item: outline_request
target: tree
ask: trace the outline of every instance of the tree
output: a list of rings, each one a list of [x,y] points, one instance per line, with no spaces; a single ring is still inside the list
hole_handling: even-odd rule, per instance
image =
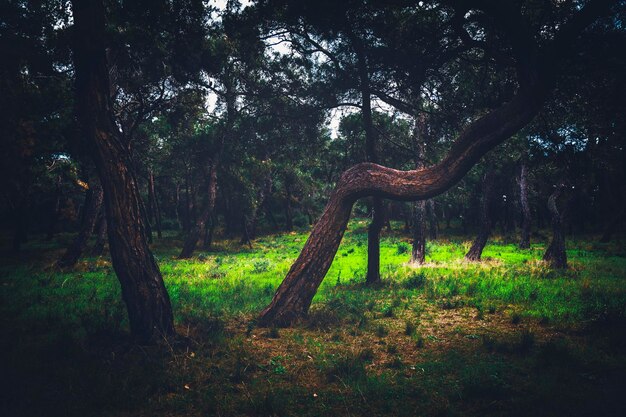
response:
[[[480,227],[479,232],[465,256],[465,259],[471,261],[480,261],[482,253],[491,232],[492,222],[491,216],[492,212],[491,208],[492,204],[494,189],[494,178],[495,174],[492,169],[488,169],[482,179],[482,196],[480,208]]]
[[[552,41],[541,47],[537,45],[523,18],[509,6],[487,2],[486,8],[491,12],[497,12],[502,26],[508,33],[512,46],[520,88],[509,101],[470,124],[463,130],[444,159],[434,166],[418,170],[400,171],[369,163],[359,164],[348,170],[342,175],[321,217],[314,227],[302,251],[278,289],[271,303],[262,312],[259,320],[261,324],[288,325],[305,316],[315,293],[329,268],[343,236],[354,202],[367,195],[400,200],[417,200],[431,197],[441,193],[459,181],[483,155],[529,123],[542,107],[554,83],[556,63],[573,39],[608,6],[609,2],[591,2],[564,25]]]
[[[162,337],[169,337],[175,334],[171,305],[159,268],[147,244],[140,205],[141,201],[128,147],[123,143],[113,118],[109,76],[105,53],[105,11],[102,1],[74,0],[72,4],[74,20],[74,60],[76,76],[76,92],[77,114],[83,136],[96,167],[104,193],[109,242],[113,266],[120,282],[123,298],[126,304],[132,334],[139,342],[153,342]]]

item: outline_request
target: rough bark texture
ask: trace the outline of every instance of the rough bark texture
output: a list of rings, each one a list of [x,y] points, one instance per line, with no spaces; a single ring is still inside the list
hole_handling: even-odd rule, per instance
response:
[[[169,298],[158,267],[146,241],[142,216],[139,190],[132,166],[129,149],[121,140],[117,126],[113,118],[108,71],[105,54],[105,11],[101,1],[89,0],[72,0],[74,23],[74,59],[76,78],[76,105],[78,119],[81,125],[83,137],[87,144],[96,167],[104,193],[110,251],[113,266],[121,285],[122,295],[127,307],[131,332],[138,342],[148,343],[174,334],[173,317]]]
[[[520,203],[521,205],[523,218],[522,223],[521,238],[519,246],[522,249],[526,249],[530,248],[531,219],[531,212],[528,200],[528,189],[527,166],[524,162],[521,165],[519,181],[520,191]]]
[[[492,226],[492,222],[490,210],[492,204],[494,183],[494,172],[490,170],[483,176],[482,187],[482,197],[480,211],[480,227],[479,232],[468,252],[465,256],[465,259],[471,261],[480,261],[482,253],[490,234]]]
[[[83,212],[79,232],[57,263],[57,267],[66,268],[74,266],[78,261],[86,249],[89,238],[91,237],[96,223],[98,214],[101,209],[103,198],[103,191],[99,184],[92,181],[90,187],[85,194],[85,201],[83,207]]]
[[[558,186],[548,199],[548,207],[551,217],[551,222],[553,234],[550,244],[543,257],[543,260],[549,263],[552,268],[564,269],[567,268],[567,258],[565,246],[565,238],[563,230],[563,216],[559,211],[557,205],[557,201],[564,187]]]

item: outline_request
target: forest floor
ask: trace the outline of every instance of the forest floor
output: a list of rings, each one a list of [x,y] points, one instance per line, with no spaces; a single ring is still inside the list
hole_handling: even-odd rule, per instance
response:
[[[417,269],[407,264],[410,252],[409,237],[399,231],[383,235],[381,252],[383,284],[378,288],[364,287],[367,222],[354,219],[305,322],[288,329],[258,328],[254,323],[255,315],[267,304],[307,238],[305,232],[270,235],[254,240],[252,249],[232,241],[218,241],[212,252],[200,251],[191,261],[175,259],[182,242],[173,236],[155,241],[154,248],[171,298],[180,340],[149,347],[131,344],[118,283],[108,258],[86,258],[71,270],[59,271],[52,266],[72,236],[64,235],[51,242],[35,239],[26,245],[21,260],[2,254],[0,269],[1,360],[0,414],[8,416],[191,416],[211,415],[320,416],[342,415],[533,416],[626,416],[626,248],[621,243],[599,244],[591,239],[568,239],[569,270],[553,272],[540,261],[547,239],[525,251],[500,236],[489,242],[481,263],[467,263],[462,259],[471,242],[465,238],[447,235],[427,245],[427,264]]]

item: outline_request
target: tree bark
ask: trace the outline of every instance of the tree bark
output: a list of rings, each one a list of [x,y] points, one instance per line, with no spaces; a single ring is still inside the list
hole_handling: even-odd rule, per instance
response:
[[[531,212],[528,200],[528,190],[527,167],[526,163],[522,161],[519,180],[520,192],[520,203],[521,205],[523,218],[522,223],[521,238],[519,246],[520,249],[526,249],[530,248],[531,219]]]
[[[147,243],[141,209],[141,199],[128,148],[121,140],[120,133],[113,117],[108,70],[105,53],[105,11],[101,1],[89,0],[72,0],[74,23],[74,59],[76,79],[76,111],[82,130],[82,136],[86,142],[96,167],[104,193],[109,242],[113,266],[121,285],[122,295],[127,307],[131,333],[137,341],[144,343],[154,342],[161,338],[175,335],[171,305],[161,274]]]
[[[102,205],[103,199],[103,192],[101,186],[94,181],[91,181],[91,185],[85,194],[85,201],[83,205],[83,213],[81,217],[81,222],[78,234],[74,239],[61,258],[57,262],[57,267],[66,268],[74,266],[78,261],[86,249],[89,238],[91,237],[96,223],[97,217]]]
[[[493,198],[494,178],[494,174],[492,170],[490,170],[483,176],[482,187],[482,197],[480,211],[480,229],[478,234],[469,250],[465,256],[465,259],[471,261],[480,261],[483,249],[485,247],[490,234],[492,225],[491,212],[491,207]]]
[[[551,222],[553,234],[551,242],[544,255],[543,260],[549,263],[552,268],[561,269],[567,268],[567,258],[565,246],[565,238],[563,230],[563,216],[559,211],[557,205],[557,201],[563,190],[564,186],[557,186],[555,190],[550,196],[548,200],[548,209],[551,215]]]

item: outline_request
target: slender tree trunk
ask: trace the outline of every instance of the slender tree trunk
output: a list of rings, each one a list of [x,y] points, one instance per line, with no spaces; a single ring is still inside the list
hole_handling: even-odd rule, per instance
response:
[[[522,162],[521,167],[519,180],[520,192],[520,202],[522,210],[523,219],[522,221],[521,240],[519,245],[520,249],[526,249],[530,248],[531,219],[531,212],[528,200],[528,189],[527,166],[525,162]]]
[[[414,205],[413,241],[412,246],[411,263],[415,265],[421,265],[425,263],[426,232],[425,223],[425,215],[426,211],[425,207],[426,203],[425,201],[417,201]]]
[[[438,222],[436,210],[435,203],[433,199],[429,199],[427,202],[427,208],[429,227],[429,238],[432,240],[436,240],[438,235]]]
[[[156,225],[157,235],[158,239],[162,238],[161,222],[160,209],[156,196],[154,176],[152,169],[149,169],[149,181],[148,185],[149,195],[149,203],[151,210],[151,214],[155,227]]]
[[[492,225],[491,212],[491,208],[493,197],[494,174],[492,170],[490,170],[483,176],[482,189],[482,197],[480,211],[480,227],[479,232],[467,254],[465,255],[465,259],[471,261],[480,261],[482,253],[490,234]]]
[[[422,200],[414,203],[413,208],[413,237],[411,258],[410,262],[415,265],[421,265],[425,263],[426,233],[426,201]],[[425,167],[426,155],[426,142],[425,137],[426,119],[424,114],[418,114],[415,118],[413,133],[413,140],[415,152],[415,166],[418,170]]]
[[[82,130],[82,136],[87,143],[96,167],[104,193],[110,250],[113,266],[121,285],[122,295],[127,307],[130,326],[133,335],[139,342],[152,342],[175,334],[171,305],[159,268],[147,244],[141,210],[141,199],[128,148],[120,139],[120,134],[113,118],[108,71],[105,54],[105,11],[101,1],[91,0],[72,0],[75,39],[73,55],[76,78],[76,104],[77,114]]]
[[[104,252],[106,242],[107,234],[107,227],[106,214],[104,208],[105,207],[101,207],[99,216],[100,218],[97,227],[97,232],[96,241],[93,247],[91,252],[93,256],[101,256]]]
[[[91,181],[91,185],[85,194],[85,201],[83,205],[83,212],[79,232],[61,258],[57,262],[57,266],[63,268],[71,267],[75,265],[83,254],[87,247],[88,241],[92,234],[95,226],[98,214],[101,209],[103,198],[103,192],[101,186],[94,181]]]
[[[363,128],[364,126],[366,145],[365,143],[367,162],[378,163],[378,158],[375,133],[373,123],[371,105],[371,94],[368,65],[362,42],[358,37],[351,33],[352,41],[354,47],[357,54],[357,60],[361,93]],[[384,206],[382,200],[377,196],[372,197],[372,220],[368,228],[368,250],[366,284],[373,285],[380,283],[380,235],[381,231],[384,226]]]
[[[55,194],[54,201],[52,204],[48,223],[47,227],[46,240],[48,241],[52,240],[52,239],[57,232],[59,213],[61,200],[62,196],[61,187],[61,177],[62,176],[58,175],[55,185]]]
[[[599,241],[602,243],[609,243],[612,239],[614,233],[615,233],[626,216],[626,210],[623,206],[620,211],[606,224],[604,231]]]
[[[285,226],[287,231],[292,231],[294,227],[293,222],[293,214],[291,202],[292,196],[290,184],[287,181],[285,184],[285,191],[286,195],[284,204],[285,216],[286,225]]]
[[[207,201],[203,210],[198,217],[197,221],[192,225],[187,235],[182,249],[178,259],[186,259],[191,257],[196,249],[197,243],[202,234],[205,229],[205,225],[210,218],[214,210],[217,193],[217,171],[218,161],[217,156],[211,160],[207,184]]]
[[[557,205],[557,201],[563,190],[564,186],[558,186],[548,199],[548,209],[551,215],[551,222],[553,235],[550,244],[543,257],[543,260],[549,263],[552,268],[561,269],[567,268],[567,258],[565,244],[565,238],[563,230],[563,216],[559,211]]]
[[[176,183],[175,196],[175,212],[176,220],[180,231],[181,230],[185,230],[185,228],[181,220],[180,209],[180,184]]]

